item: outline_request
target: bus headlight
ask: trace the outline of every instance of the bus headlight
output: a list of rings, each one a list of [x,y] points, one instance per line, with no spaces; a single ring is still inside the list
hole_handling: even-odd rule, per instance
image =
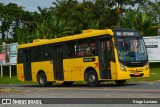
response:
[[[120,63],[121,70],[126,71],[126,69],[124,65]]]
[[[149,63],[147,63],[146,66],[146,70],[150,69],[149,68]]]

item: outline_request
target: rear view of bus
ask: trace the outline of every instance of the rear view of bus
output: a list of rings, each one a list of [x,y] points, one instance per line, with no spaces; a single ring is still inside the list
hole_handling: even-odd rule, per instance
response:
[[[147,52],[145,46],[143,38],[140,34],[139,31],[135,30],[125,29],[113,29],[115,39],[114,37],[114,41],[117,52],[116,50],[115,54],[115,59],[117,63],[116,62],[117,72],[117,78],[116,83],[119,84],[123,84],[127,79],[134,78],[140,78],[149,77],[149,72],[150,74],[149,68]]]

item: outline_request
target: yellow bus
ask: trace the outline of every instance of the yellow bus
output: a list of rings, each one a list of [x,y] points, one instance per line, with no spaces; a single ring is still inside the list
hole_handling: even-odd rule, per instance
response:
[[[60,82],[64,85],[72,85],[76,81],[87,81],[88,86],[92,87],[99,86],[100,82],[113,80],[119,85],[123,84],[128,80],[132,78],[142,78],[149,77],[150,72],[149,67],[147,53],[144,42],[143,38],[137,30],[128,29],[119,29],[114,29],[96,30],[88,29],[90,30],[85,30],[80,34],[59,38],[47,40],[48,39],[36,40],[31,43],[19,45],[18,52],[17,75],[19,80],[24,81],[28,81],[39,82],[40,86],[45,86],[52,85],[53,81],[54,83]]]

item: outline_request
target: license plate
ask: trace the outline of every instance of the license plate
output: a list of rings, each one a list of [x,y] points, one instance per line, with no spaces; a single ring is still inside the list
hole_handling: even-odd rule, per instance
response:
[[[135,72],[134,74],[135,76],[139,76],[141,74],[139,72]]]

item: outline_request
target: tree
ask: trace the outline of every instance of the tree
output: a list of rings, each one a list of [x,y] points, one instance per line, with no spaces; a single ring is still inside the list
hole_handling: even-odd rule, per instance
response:
[[[154,22],[154,27],[152,28],[152,32],[149,32],[149,35],[160,35],[160,33],[158,29],[160,29],[160,8],[159,10],[160,6],[160,2],[158,2],[158,0],[154,2],[149,2],[149,3],[142,6],[141,5],[141,10],[144,11],[145,11],[145,13],[149,16],[151,16],[151,19],[150,19],[153,24]]]
[[[14,29],[15,29],[21,26],[22,25],[23,25],[22,21],[24,16],[24,12],[23,7],[19,6],[18,5],[13,3],[10,3],[6,5],[2,4],[0,6],[1,10],[0,8],[1,12],[0,10],[1,18],[1,31],[3,43],[5,40],[6,42],[8,37],[10,37],[11,38],[14,33]]]
[[[2,39],[3,43],[5,41],[6,33],[5,35],[6,31],[8,31],[10,23],[6,14],[6,12],[4,4],[1,3],[0,6],[0,12],[1,18],[0,16],[1,25],[1,29]]]
[[[158,28],[158,23],[154,21],[155,17],[154,13],[153,15],[152,13],[152,16],[151,16],[145,12],[143,10],[142,12],[140,8],[136,9],[138,10],[130,10],[126,11],[125,15],[123,17],[122,27],[128,28],[135,29],[139,30],[143,36],[148,36],[154,34],[152,33],[156,31],[154,30]]]
[[[24,27],[17,29],[16,32],[17,35],[14,37],[15,42],[18,42],[19,44],[28,43],[32,40],[33,36],[29,33],[29,31],[28,27]]]
[[[148,0],[96,0],[92,1],[87,0],[83,0],[83,2],[78,2],[78,0],[56,0],[53,4],[53,6],[49,8],[44,8],[38,7],[39,12],[33,12],[24,11],[22,7],[16,4],[12,3],[5,5],[0,2],[0,32],[2,36],[2,41],[7,41],[7,37],[12,38],[14,42],[18,41],[20,43],[26,43],[30,42],[34,39],[48,39],[57,38],[69,35],[80,33],[85,29],[101,29],[117,27],[122,27],[136,29],[141,31],[142,35],[157,35],[157,30],[159,26],[159,17],[160,12],[159,10],[160,2],[153,3]],[[140,8],[134,8],[135,4]]]
[[[66,35],[73,34],[73,32],[71,31],[73,31],[69,25],[70,24],[67,24],[66,20],[62,20],[58,18],[53,16],[51,11],[50,10],[45,8],[43,9],[42,10],[39,6],[39,9],[40,13],[38,14],[37,12],[34,16],[34,24],[35,22],[34,32],[33,32],[35,36],[35,38],[44,39],[51,39],[61,37]]]
[[[67,20],[58,20],[55,18],[51,17],[49,27],[50,25],[50,30],[51,32],[49,37],[48,38],[50,39],[62,37],[66,36],[71,35],[74,33],[74,29],[72,29],[72,27],[65,21]]]
[[[64,20],[64,19],[68,20],[72,18],[71,15],[73,11],[73,8],[79,3],[75,0],[56,0],[56,2],[53,2],[53,4],[54,6],[50,8],[50,10],[53,16],[60,20]]]

